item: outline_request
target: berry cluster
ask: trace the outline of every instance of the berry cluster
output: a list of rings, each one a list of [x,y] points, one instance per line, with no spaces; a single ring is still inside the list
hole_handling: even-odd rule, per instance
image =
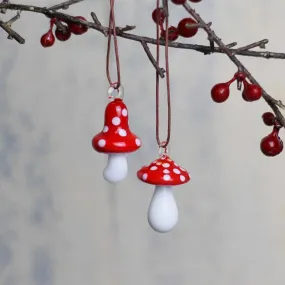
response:
[[[193,19],[189,17],[183,19],[178,23],[177,27],[173,26],[170,26],[168,30],[168,39],[169,41],[173,41],[177,40],[179,36],[186,38],[189,38],[195,36],[198,31],[199,26],[197,22]],[[166,16],[163,8],[156,8],[152,13],[152,18],[155,23],[159,25],[160,29],[160,38],[165,41],[166,33],[166,32],[163,26]],[[172,4],[180,5],[184,4],[187,0],[171,0]],[[201,1],[202,0],[188,0],[191,2],[197,3]]]
[[[242,83],[244,88],[243,87],[242,97],[245,101],[250,102],[255,101],[260,99],[262,95],[262,89],[257,85],[249,83],[246,79],[246,75],[242,72],[237,72],[232,79],[227,82],[223,83],[219,83],[214,86],[211,90],[211,96],[214,102],[219,103],[225,102],[228,98],[230,94],[230,85],[235,81],[239,82],[237,83]]]
[[[283,149],[283,142],[279,136],[278,137],[279,132],[282,127],[282,126],[278,120],[274,115],[274,114],[270,112],[267,112],[262,115],[263,123],[268,126],[273,126],[273,128],[272,132],[261,140],[260,147],[261,150],[264,155],[273,157],[281,153]]]
[[[230,92],[230,85],[236,81],[243,84],[242,98],[246,101],[249,102],[255,101],[260,99],[262,95],[262,89],[258,85],[249,83],[246,79],[246,75],[242,72],[238,72],[234,74],[232,79],[227,82],[223,83],[219,83],[214,86],[211,91],[211,96],[214,102],[219,103],[225,102],[229,98]],[[262,139],[260,146],[261,151],[264,155],[273,157],[281,153],[283,149],[283,143],[278,135],[280,130],[282,126],[274,114],[270,112],[267,112],[262,115],[263,123],[268,126],[273,126],[273,130],[269,135]]]
[[[87,32],[88,28],[87,27],[80,24],[71,23],[64,20],[60,20],[61,24],[65,27],[65,30],[61,30],[57,26],[55,30],[55,35],[54,37],[53,30],[53,28],[55,24],[56,20],[57,19],[51,19],[50,22],[50,28],[46,34],[42,35],[41,40],[40,39],[41,44],[44,48],[53,46],[55,42],[55,37],[59,40],[63,42],[68,40],[71,36],[71,34],[77,35],[81,35]],[[86,21],[85,17],[80,16],[75,17],[75,18]]]

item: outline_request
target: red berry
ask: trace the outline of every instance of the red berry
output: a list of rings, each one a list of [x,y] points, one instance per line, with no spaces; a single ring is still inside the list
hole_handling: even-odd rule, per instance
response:
[[[163,8],[159,8],[155,9],[152,13],[152,18],[155,23],[160,25],[161,24],[163,23],[166,17],[164,12]]]
[[[228,98],[230,94],[229,83],[218,83],[212,88],[211,92],[211,96],[214,102],[219,103],[225,102]]]
[[[54,44],[55,40],[55,37],[54,37],[52,29],[50,29],[46,34],[42,35],[41,39],[40,40],[41,44],[44,48],[49,47],[50,47]]]
[[[171,26],[170,28],[169,26],[168,33],[168,39],[169,41],[173,41],[177,40],[179,36],[177,30],[177,28],[173,26]],[[161,33],[161,37],[164,41],[166,36],[166,31],[164,30],[162,30]]]
[[[246,79],[246,77],[247,77],[245,73],[241,72],[236,72],[234,75],[234,77],[238,80],[242,81]]]
[[[66,31],[62,31],[57,28],[56,27],[55,34],[56,38],[60,41],[66,41],[71,37],[71,33],[67,27],[66,25],[67,30]]]
[[[70,23],[68,23],[68,27],[70,32],[76,35],[81,35],[87,32],[88,31],[88,27],[84,26],[80,24]],[[76,16],[75,18],[86,21],[86,19],[84,17],[80,16]]]
[[[196,24],[197,24],[197,22],[191,18],[183,18],[179,23],[177,28],[178,30],[178,34],[182,36],[182,37],[189,38],[194,36],[198,31],[198,27],[191,27],[191,25]]]
[[[171,0],[172,3],[177,5],[181,5],[185,3],[187,1],[185,0]]]
[[[264,155],[272,157],[277,155],[281,153],[283,149],[283,142],[278,135],[278,133],[279,129],[275,127],[274,128],[271,134],[270,134],[264,138],[262,140],[260,144],[260,148],[262,152]]]
[[[243,82],[244,86],[244,89],[242,93],[242,96],[244,100],[250,102],[255,101],[260,99],[262,95],[262,89],[257,85],[248,83],[245,79]]]
[[[274,114],[270,112],[267,112],[263,114],[262,117],[264,124],[268,126],[272,126],[275,125],[276,121],[276,118]]]

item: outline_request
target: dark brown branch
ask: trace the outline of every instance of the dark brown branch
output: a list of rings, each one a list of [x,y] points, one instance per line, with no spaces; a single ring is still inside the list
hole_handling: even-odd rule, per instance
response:
[[[194,9],[191,8],[189,4],[185,3],[183,5],[186,11],[198,22],[202,24],[204,24],[203,28],[210,38],[211,37],[214,41],[219,47],[229,58],[238,68],[238,69],[246,74],[251,83],[255,84],[261,87],[262,89],[262,96],[272,109],[282,125],[285,129],[285,119],[278,107],[285,109],[285,107],[281,101],[275,99],[268,94],[261,86],[240,61],[236,57],[234,52],[229,49],[210,27],[208,27],[204,21],[200,16],[200,15],[196,13]]]
[[[72,5],[83,1],[85,0],[68,0],[66,1],[61,3],[53,6],[47,9],[49,9],[55,11],[61,9],[67,9]],[[62,31],[66,31],[66,29],[64,25],[59,21],[56,21],[56,26]],[[17,16],[21,14],[22,9],[18,9],[17,14],[17,15],[10,20],[14,19],[12,23],[11,24],[20,19],[20,15],[18,18]],[[5,1],[8,3],[10,2],[6,0],[4,0],[2,2],[3,5],[4,1]],[[4,8],[0,9],[3,10]],[[47,8],[45,7],[44,7],[45,9]],[[5,10],[7,9],[6,7]],[[15,10],[14,8],[13,10]]]
[[[72,16],[62,13],[51,11],[48,9],[29,5],[11,4],[6,4],[0,3],[0,9],[5,8],[5,9],[32,12],[44,14],[50,18],[59,18],[67,20],[71,22],[80,24],[104,33],[105,31],[108,35],[108,27],[105,27],[100,24],[86,21],[80,20]],[[187,44],[176,42],[169,42],[169,47],[174,48],[195,50],[195,51],[203,53],[226,53],[220,48],[216,46],[213,51],[209,46],[191,44]],[[244,56],[265,58],[267,59],[271,58],[280,59],[285,59],[285,53],[279,53],[266,51],[262,52],[256,51],[242,51],[236,52],[236,49],[231,49],[229,50],[237,55]],[[156,39],[137,35],[125,33],[121,33],[117,36],[127,39],[139,42],[143,41],[148,44],[156,44]],[[159,44],[163,46],[165,45],[165,41],[160,39]]]
[[[214,53],[225,53],[237,67],[245,73],[251,82],[260,86],[250,73],[237,58],[236,55],[265,58],[285,59],[285,53],[250,51],[247,45],[247,50],[244,51],[245,47],[238,49],[232,49],[228,47],[234,47],[237,43],[232,43],[226,46],[210,27],[210,25],[206,24],[202,19],[188,4],[183,4],[184,7],[202,27],[207,33],[209,38],[215,42],[218,47],[188,44],[176,42],[170,42],[168,47],[183,49],[188,49],[197,51],[205,54]],[[83,25],[101,32],[105,34],[109,32],[109,28],[102,26],[96,19],[94,23],[81,20],[69,15],[55,11],[56,10],[81,1],[83,0],[70,0],[63,3],[67,2],[70,4],[61,4],[51,7],[52,9],[37,7],[38,6],[15,4],[10,4],[0,3],[0,9],[6,9],[20,11],[26,11],[44,14],[49,18],[54,18]],[[285,107],[281,101],[273,98],[269,95],[268,95],[263,88],[263,97],[273,110],[283,126],[285,126],[285,120],[278,107],[285,109]],[[125,28],[116,28],[118,32],[118,36],[127,39],[147,44],[156,44],[156,39],[126,33],[123,31],[128,30],[128,26]],[[160,39],[159,44],[163,46],[165,45],[165,41]],[[8,27],[9,32],[15,33],[12,29]],[[4,27],[7,31],[7,25],[3,21]]]
[[[159,67],[155,59],[151,53],[148,46],[145,42],[142,41],[141,43],[150,61],[156,70],[158,74],[159,74],[161,78],[162,78],[166,77],[164,75],[165,71],[164,69]]]

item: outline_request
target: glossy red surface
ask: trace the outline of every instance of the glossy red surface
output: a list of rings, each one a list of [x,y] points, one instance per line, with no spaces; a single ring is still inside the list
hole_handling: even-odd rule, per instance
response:
[[[179,23],[177,28],[178,30],[178,34],[183,37],[188,38],[193,37],[198,31],[198,27],[190,27],[187,25],[196,24],[198,23],[193,19],[191,18],[183,18]]]
[[[92,145],[95,150],[99,152],[106,153],[124,153],[131,152],[135,151],[140,148],[141,142],[139,138],[134,134],[130,131],[128,121],[128,110],[122,99],[115,99],[114,101],[110,102],[107,106],[105,110],[105,118],[103,130],[95,136],[92,141]]]
[[[70,23],[68,23],[68,25],[70,32],[76,35],[81,35],[87,32],[88,31],[88,27],[86,27],[80,24]],[[86,21],[86,19],[84,17],[80,16],[76,16],[75,18]]]
[[[278,135],[279,129],[275,127],[274,126],[272,133],[267,136],[264,138],[262,140],[260,144],[260,148],[263,154],[267,156],[271,156],[272,157],[277,155],[281,153],[283,149],[283,142]]]
[[[188,172],[184,169],[178,165],[167,155],[163,155],[148,165],[141,168],[137,173],[137,177],[142,181],[149,184],[158,185],[178,185],[186,183],[190,180],[190,176]]]
[[[40,40],[42,46],[46,48],[46,47],[50,47],[54,44],[55,40],[55,38],[53,34],[52,29],[50,29],[46,34],[42,35],[41,39]]]
[[[61,31],[57,28],[56,27],[55,34],[56,38],[60,41],[66,41],[71,37],[71,33],[67,28],[67,31],[65,32]]]

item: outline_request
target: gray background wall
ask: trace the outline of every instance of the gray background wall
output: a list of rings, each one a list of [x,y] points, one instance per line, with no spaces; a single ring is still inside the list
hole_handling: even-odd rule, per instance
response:
[[[130,172],[128,178],[117,186],[110,186],[101,176],[107,157],[96,153],[91,146],[91,138],[102,129],[107,87],[105,72],[106,37],[92,30],[83,36],[74,36],[67,43],[56,43],[53,48],[43,49],[39,43],[40,36],[48,30],[48,20],[41,15],[23,12],[22,19],[14,25],[15,29],[26,38],[26,44],[22,46],[13,41],[8,41],[1,31],[0,125],[0,285],[7,285],[190,285],[269,285],[283,285],[285,281],[285,206],[284,153],[276,158],[266,158],[259,152],[260,139],[270,132],[270,128],[263,126],[261,119],[262,112],[269,110],[265,102],[247,103],[241,99],[241,94],[233,87],[229,101],[220,105],[212,103],[210,90],[214,84],[230,79],[237,68],[223,55],[204,56],[193,51],[170,49],[173,108],[173,128],[171,146],[171,157],[189,171],[192,177],[191,182],[174,190],[180,212],[180,221],[174,231],[164,235],[153,232],[147,224],[146,213],[154,188],[137,180],[135,171],[157,157],[154,128],[155,124],[155,72],[139,44],[119,39],[123,82],[125,86],[125,101],[129,109],[131,129],[143,139],[143,149],[129,156]],[[203,0],[196,8],[206,21],[211,21],[216,32],[227,44],[236,40],[241,46],[265,38],[270,38],[269,50],[284,51],[285,39],[284,1],[251,1]],[[117,0],[117,25],[137,24],[136,34],[155,36],[155,27],[150,16],[155,5],[154,1]],[[285,101],[284,61],[256,59],[243,57],[242,61],[252,72],[270,94]],[[87,1],[68,9],[69,14],[86,16],[91,21],[90,12],[94,10],[105,25],[108,19],[108,0]],[[183,9],[171,4],[171,23],[177,24],[180,19],[187,16]],[[49,7],[57,1],[18,0],[17,3],[27,3]],[[201,31],[189,43],[206,43],[205,33]]]

